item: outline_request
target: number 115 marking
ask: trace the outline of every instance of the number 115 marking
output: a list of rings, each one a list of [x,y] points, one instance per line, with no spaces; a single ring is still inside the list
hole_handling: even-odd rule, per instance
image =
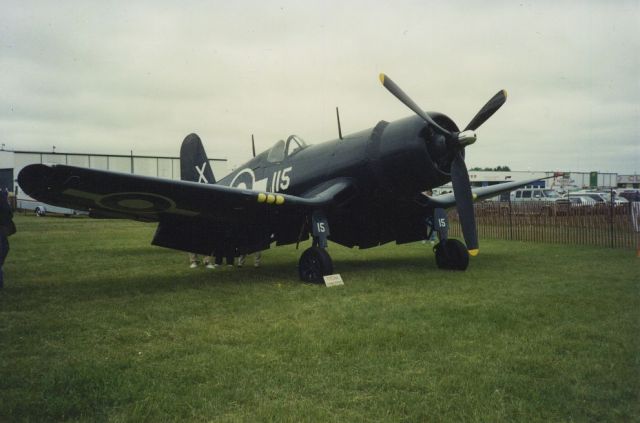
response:
[[[289,187],[290,183],[290,178],[289,173],[292,169],[292,167],[288,167],[274,172],[271,181],[271,192],[276,192],[285,190]]]

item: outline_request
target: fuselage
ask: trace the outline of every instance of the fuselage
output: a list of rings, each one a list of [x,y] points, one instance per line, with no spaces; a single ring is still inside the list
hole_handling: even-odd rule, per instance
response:
[[[270,192],[279,192],[299,196],[309,195],[314,188],[337,178],[348,178],[353,181],[354,191],[339,204],[326,211],[331,225],[331,239],[344,245],[365,248],[398,239],[397,232],[399,209],[426,190],[442,185],[450,180],[447,167],[446,148],[438,145],[438,135],[433,133],[421,118],[413,116],[389,123],[382,121],[372,128],[349,135],[342,138],[308,146],[295,135],[280,141],[270,149],[258,155],[222,179],[218,183],[223,185]],[[452,121],[444,115],[431,113],[432,117],[444,125],[455,127]],[[421,233],[416,233],[416,239],[420,239]]]
[[[433,135],[419,117],[413,116],[389,123],[381,121],[374,127],[338,139],[294,149],[296,135],[280,141],[270,149],[261,153],[217,182],[222,185],[272,192],[281,192],[294,195],[301,195],[324,181],[342,177],[355,178],[360,190],[375,189],[387,189],[389,195],[398,196],[410,195],[441,185],[451,180],[447,168],[438,166],[427,146],[433,143]],[[443,115],[432,113],[435,118],[447,118]],[[274,153],[276,149],[282,149],[282,154]]]

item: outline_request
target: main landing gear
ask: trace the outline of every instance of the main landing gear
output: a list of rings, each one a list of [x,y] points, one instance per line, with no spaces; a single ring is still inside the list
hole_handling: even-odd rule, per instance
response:
[[[466,246],[461,242],[455,239],[448,239],[448,218],[445,210],[440,208],[436,208],[431,222],[428,222],[431,231],[437,231],[440,242],[434,248],[437,266],[442,269],[451,270],[466,270],[469,263],[469,255]]]
[[[434,254],[435,252],[437,266],[442,269],[453,270],[466,270],[469,263],[469,255],[466,246],[461,242],[455,239],[445,239],[438,243],[434,248]]]
[[[326,250],[327,246],[327,237],[330,235],[328,221],[322,212],[316,211],[312,217],[313,241],[313,246],[304,251],[300,258],[298,266],[300,279],[306,282],[315,283],[319,284],[324,282],[323,276],[333,274],[333,266],[331,257]]]
[[[312,246],[303,252],[299,261],[299,276],[302,281],[314,283],[323,283],[323,276],[328,275],[333,273],[333,267],[332,260],[326,250],[317,246]]]

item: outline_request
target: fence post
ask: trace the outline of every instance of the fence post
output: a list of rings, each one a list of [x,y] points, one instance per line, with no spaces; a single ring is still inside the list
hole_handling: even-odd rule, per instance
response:
[[[567,212],[565,222],[566,228],[565,235],[566,233],[566,238],[565,242],[570,244],[570,232],[571,212],[571,208],[570,193],[568,193],[567,196]]]
[[[512,215],[512,207],[511,198],[510,194],[508,198],[509,210],[509,239],[512,240],[513,240],[513,234]]]
[[[613,188],[611,188],[610,191],[610,203],[609,205],[610,211],[609,215],[610,219],[610,236],[611,248],[614,248],[614,204],[615,206]]]

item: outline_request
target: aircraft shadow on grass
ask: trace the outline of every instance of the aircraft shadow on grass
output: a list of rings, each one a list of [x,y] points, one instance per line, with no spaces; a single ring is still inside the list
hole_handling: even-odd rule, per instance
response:
[[[295,277],[285,277],[290,266],[287,262],[265,263],[259,268],[254,268],[248,259],[246,267],[229,269],[225,267],[213,270],[202,267],[195,269],[189,269],[186,264],[177,271],[161,274],[140,274],[123,272],[119,277],[101,277],[98,269],[98,275],[78,279],[68,283],[55,281],[40,285],[36,282],[26,285],[16,284],[9,289],[17,296],[25,294],[31,297],[34,292],[39,292],[48,297],[57,296],[63,291],[67,291],[74,302],[95,301],[101,298],[128,298],[132,296],[146,296],[191,289],[228,288],[243,288],[243,285],[272,285],[278,283],[291,283],[295,281]],[[425,262],[420,256],[398,257],[378,257],[368,260],[348,258],[341,260],[342,275],[346,285],[352,284],[368,277],[375,271],[390,271],[399,275],[405,275],[425,268]],[[244,295],[245,290],[239,291],[227,291],[227,295]],[[426,265],[428,269],[437,271],[436,266]],[[148,254],[148,250],[139,249],[141,253]],[[490,254],[497,259],[502,255]]]

